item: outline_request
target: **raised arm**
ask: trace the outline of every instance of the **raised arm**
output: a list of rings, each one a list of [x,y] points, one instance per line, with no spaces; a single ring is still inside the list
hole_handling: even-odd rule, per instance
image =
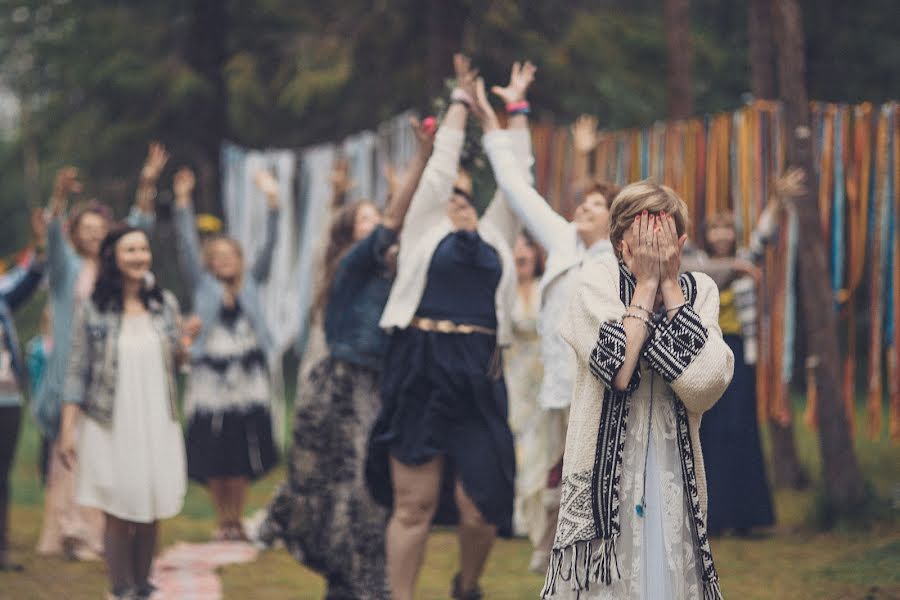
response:
[[[280,209],[279,204],[279,187],[278,183],[269,171],[261,170],[254,174],[254,181],[256,185],[265,196],[268,207],[265,242],[252,268],[251,275],[258,282],[262,282],[269,278],[274,251],[278,235],[278,225]]]
[[[468,108],[474,101],[459,87],[453,92],[451,104],[444,116],[435,138],[433,152],[424,169],[419,184],[413,196],[403,224],[401,235],[401,253],[412,250],[412,237],[421,234],[446,216],[445,210],[458,174],[459,161],[465,137],[465,126],[468,114]],[[466,83],[475,78],[475,72],[471,71],[468,59],[461,55],[455,55],[454,60],[458,84]]]
[[[7,274],[0,276],[0,293],[4,298],[9,307],[14,310],[26,302],[38,287],[44,275],[46,264],[46,250],[47,226],[41,209],[36,209],[32,212],[31,221],[34,243],[34,249],[30,251],[24,265],[14,270],[18,272],[14,279]]]
[[[176,174],[173,181],[173,190],[175,198],[174,222],[179,261],[184,275],[191,290],[195,289],[199,282],[204,270],[199,239],[196,230],[192,196],[195,185],[195,175],[189,168],[183,167]]]
[[[791,168],[775,181],[775,189],[769,202],[761,215],[750,237],[750,244],[747,250],[745,258],[756,264],[761,263],[764,257],[765,248],[773,237],[778,225],[778,215],[784,207],[786,202],[805,194],[805,175],[802,169]]]
[[[527,130],[527,117],[521,115],[521,120],[515,115],[510,121],[510,129],[505,134],[500,128],[496,115],[486,97],[483,93],[479,93],[478,114],[485,132],[483,143],[499,188],[509,206],[542,246],[550,253],[570,236],[570,227],[566,220],[555,212],[533,187],[530,171],[531,154],[530,137],[525,147],[522,137]]]
[[[719,311],[719,291],[712,279],[701,273],[686,275],[695,279],[696,298],[692,304],[684,295],[678,282],[680,266],[680,248],[684,242],[684,235],[679,241],[673,218],[663,215],[656,234],[660,265],[660,286],[666,311],[666,321],[656,327],[650,340],[642,352],[652,369],[660,374],[691,412],[702,413],[711,408],[724,392],[732,379],[734,364],[733,353],[723,339],[718,321]]]
[[[533,156],[528,119],[530,108],[526,99],[528,87],[533,83],[536,67],[527,60],[524,64],[517,62],[512,67],[509,85],[505,87],[494,86],[491,91],[503,100],[509,117],[508,128],[504,134],[509,139],[510,148],[521,176],[531,185],[533,181],[531,170],[533,162]],[[503,189],[499,187],[482,220],[492,223],[505,237],[511,248],[514,244],[520,228],[520,221]],[[486,125],[491,128],[497,117],[485,115],[488,110],[493,111],[484,94],[483,83],[480,79],[476,91],[479,108],[475,111],[485,126],[485,120],[492,121]]]
[[[598,122],[597,118],[590,115],[581,115],[571,127],[573,139],[573,153],[572,184],[570,190],[570,198],[578,205],[583,201],[584,193],[590,183],[590,169],[589,162],[591,153],[597,145],[597,128]]]
[[[148,153],[141,170],[136,191],[134,203],[126,220],[130,226],[141,228],[149,233],[155,227],[155,202],[157,194],[157,184],[160,176],[169,158],[166,148],[158,142],[150,142],[148,149]]]
[[[81,192],[83,188],[78,178],[78,170],[73,167],[64,167],[57,172],[53,191],[48,206],[50,221],[47,232],[49,276],[50,293],[55,296],[62,292],[63,286],[71,274],[67,272],[74,263],[76,255],[74,250],[67,239],[63,230],[63,222],[68,206],[68,199],[71,194]]]
[[[391,193],[388,206],[385,211],[383,223],[386,228],[396,231],[400,230],[415,193],[418,188],[434,146],[434,134],[427,131],[417,119],[411,117],[410,122],[417,140],[418,148],[406,170],[403,183]]]

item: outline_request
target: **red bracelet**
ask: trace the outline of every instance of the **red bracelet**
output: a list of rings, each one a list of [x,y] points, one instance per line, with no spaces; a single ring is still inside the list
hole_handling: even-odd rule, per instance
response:
[[[530,109],[530,103],[525,100],[517,102],[511,102],[506,104],[506,109],[507,113],[512,114],[527,113]]]

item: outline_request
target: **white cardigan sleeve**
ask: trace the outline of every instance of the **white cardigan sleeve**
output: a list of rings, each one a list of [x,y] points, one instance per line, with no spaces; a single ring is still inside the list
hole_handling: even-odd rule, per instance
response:
[[[572,346],[579,362],[587,364],[595,377],[609,389],[613,389],[613,382],[624,361],[626,338],[622,317],[626,309],[621,301],[618,286],[619,278],[614,257],[603,257],[585,263],[579,275],[579,279],[566,315],[561,322],[559,331],[564,340]],[[636,367],[626,391],[633,391],[640,383],[640,369]]]
[[[495,130],[484,135],[483,144],[492,166],[493,172],[499,188],[504,194],[510,206],[541,245],[550,253],[562,244],[566,244],[572,238],[568,222],[551,208],[545,200],[533,187],[530,172],[530,162],[526,176],[518,163],[515,143],[500,130]]]
[[[521,225],[518,216],[512,209],[509,198],[503,189],[498,185],[497,190],[483,216],[482,221],[489,223],[501,234],[511,248],[514,247]],[[530,185],[533,180],[531,169],[533,159],[530,130],[526,128],[499,130],[495,133],[501,134],[505,138],[507,147],[514,157],[514,163],[519,177],[523,177]]]
[[[400,251],[413,251],[416,239],[446,217],[446,209],[458,172],[459,161],[465,137],[465,131],[441,127],[436,136],[432,154],[423,172],[406,215],[400,235]]]
[[[647,343],[643,355],[653,369],[663,376],[677,396],[682,400],[689,411],[701,414],[713,406],[723,394],[732,379],[734,367],[733,353],[723,339],[718,321],[719,313],[719,295],[718,288],[710,277],[701,273],[693,273],[697,286],[697,296],[693,306],[685,304],[665,327],[657,327],[652,338]]]

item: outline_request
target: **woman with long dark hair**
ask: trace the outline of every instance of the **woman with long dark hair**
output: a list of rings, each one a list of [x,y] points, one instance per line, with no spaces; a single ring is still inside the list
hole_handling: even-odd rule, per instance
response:
[[[154,590],[148,579],[158,536],[158,521],[179,514],[186,489],[184,445],[177,410],[176,380],[180,333],[178,304],[173,294],[158,287],[151,272],[152,256],[147,235],[140,229],[124,226],[109,232],[101,246],[97,282],[90,298],[81,304],[75,318],[72,335],[72,352],[66,376],[66,391],[59,450],[64,466],[75,471],[77,503],[103,511],[105,518],[104,546],[112,599],[149,599]]]
[[[392,509],[386,540],[389,582],[394,600],[411,600],[432,522],[458,525],[461,569],[452,584],[451,597],[470,600],[481,597],[478,582],[497,535],[510,536],[512,528],[515,464],[512,434],[508,426],[507,399],[499,349],[512,341],[511,314],[516,293],[515,270],[511,249],[519,229],[518,222],[498,193],[480,219],[473,204],[472,178],[459,169],[468,111],[473,107],[476,75],[464,57],[456,56],[457,88],[436,137],[434,152],[414,196],[401,233],[397,275],[380,324],[391,333],[382,389],[383,407],[373,428],[367,463],[367,482],[377,501]],[[510,131],[524,172],[532,162],[524,96],[535,70],[530,65],[516,72],[510,86],[515,102],[510,103]]]
[[[46,485],[44,524],[37,548],[38,553],[47,555],[62,554],[70,559],[97,559],[102,551],[102,514],[93,509],[79,507],[74,501],[74,482],[70,471],[61,466],[58,449],[51,448],[58,439],[60,414],[63,404],[65,373],[71,354],[72,320],[79,305],[91,296],[99,268],[99,249],[112,221],[112,211],[106,206],[95,201],[85,202],[68,211],[69,196],[82,192],[77,169],[68,166],[58,172],[49,205],[51,218],[48,230],[48,266],[49,300],[53,313],[52,330],[53,348],[47,359],[46,373],[32,401],[32,411],[48,447],[49,463]],[[157,181],[168,160],[165,148],[157,143],[151,143],[138,182],[135,201],[127,220],[130,225],[151,231],[154,221],[154,203]]]
[[[373,203],[364,200],[345,205],[336,212],[330,228],[321,281],[316,296],[315,310],[324,312],[324,328],[328,354],[302,375],[298,387],[288,481],[281,487],[272,502],[259,536],[266,542],[282,539],[291,553],[298,561],[321,573],[327,580],[326,598],[353,600],[390,598],[384,571],[384,528],[388,514],[374,502],[364,484],[365,444],[381,403],[378,387],[387,339],[378,324],[394,276],[397,235],[431,151],[432,136],[414,122],[419,148],[401,188],[390,199],[383,218]]]
[[[260,298],[260,287],[268,278],[277,237],[279,209],[278,184],[268,172],[258,172],[255,181],[269,208],[263,246],[251,268],[246,268],[243,249],[237,240],[221,235],[211,237],[201,245],[196,231],[192,197],[195,181],[194,172],[182,167],[174,177],[176,240],[183,269],[193,300],[192,310],[201,324],[191,346],[191,369],[185,392],[185,410],[188,423],[186,434],[189,478],[208,487],[217,514],[218,528],[214,535],[217,539],[247,540],[241,521],[249,483],[265,475],[277,462],[270,408],[271,396],[268,361],[272,358],[272,340]]]

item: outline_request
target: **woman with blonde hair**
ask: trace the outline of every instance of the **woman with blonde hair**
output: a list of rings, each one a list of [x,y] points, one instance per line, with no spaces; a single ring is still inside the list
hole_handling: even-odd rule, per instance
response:
[[[235,240],[223,235],[210,236],[201,247],[196,231],[192,200],[195,178],[190,169],[182,168],[174,177],[176,239],[183,268],[193,299],[193,311],[200,323],[191,347],[191,369],[185,393],[185,409],[188,425],[186,434],[188,475],[194,480],[208,487],[218,518],[217,540],[247,540],[241,521],[248,485],[268,472],[277,463],[277,452],[273,438],[270,407],[269,359],[272,353],[272,337],[267,325],[260,297],[260,286],[268,279],[277,235],[279,204],[279,185],[268,172],[258,172],[255,181],[269,208],[263,245],[254,262],[247,269],[242,246]]]

